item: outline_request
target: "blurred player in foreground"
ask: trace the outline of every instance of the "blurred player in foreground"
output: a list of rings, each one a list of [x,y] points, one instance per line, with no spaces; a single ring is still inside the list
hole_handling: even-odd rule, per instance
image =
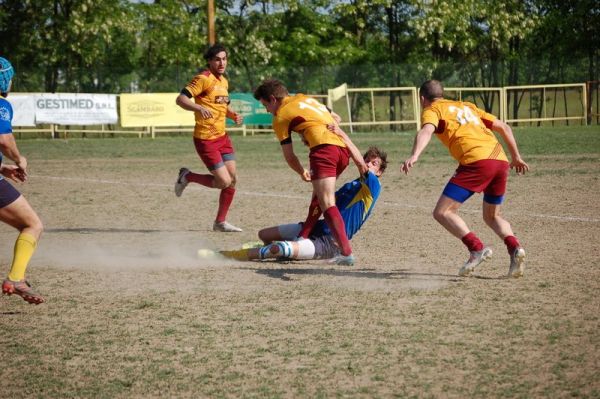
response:
[[[335,203],[335,185],[337,177],[345,170],[351,157],[356,164],[361,175],[368,171],[361,154],[348,137],[345,139],[327,129],[327,125],[337,123],[329,109],[317,100],[302,94],[291,96],[283,83],[276,79],[267,79],[254,91],[254,97],[261,102],[268,112],[273,115],[273,128],[280,143],[283,154],[289,167],[299,174],[304,181],[313,183],[313,194],[307,218],[299,234],[303,238],[307,238],[322,214],[340,248],[340,255],[335,258],[336,263],[351,266],[354,262],[351,245],[347,236],[344,221]],[[292,138],[292,131],[298,132],[303,142],[309,146],[310,172],[305,169],[294,152]]]
[[[24,182],[28,179],[26,158],[19,153],[12,131],[12,122],[13,112],[11,104],[5,99],[10,91],[14,71],[9,61],[0,56],[0,196],[0,220],[5,223],[17,229],[20,233],[14,245],[14,253],[11,268],[7,277],[2,284],[2,293],[8,295],[16,294],[20,296],[26,301],[33,304],[39,304],[44,302],[44,298],[34,291],[25,278],[25,271],[34,252],[43,229],[41,220],[25,198],[12,185],[8,183],[5,177],[17,182]],[[3,155],[14,162],[14,165],[6,165],[2,163]]]
[[[232,119],[237,124],[241,124],[243,120],[242,116],[233,111],[229,105],[228,82],[224,75],[227,65],[227,51],[222,45],[216,44],[208,49],[204,56],[208,64],[208,69],[195,76],[180,93],[175,102],[183,109],[195,112],[194,144],[197,152],[211,174],[197,174],[184,167],[180,169],[174,189],[176,196],[180,196],[190,181],[211,188],[216,188],[221,190],[217,215],[213,225],[213,230],[221,232],[239,232],[243,230],[225,221],[234,197],[237,174],[234,148],[231,141],[225,130],[225,117]]]
[[[308,239],[298,239],[303,223],[287,224],[267,228],[262,230],[258,233],[259,237],[266,245],[261,247],[220,252],[223,256],[241,261],[272,258],[282,258],[302,260],[309,259],[334,259],[340,254],[340,250],[335,241],[330,230],[324,220],[320,219],[310,232]],[[359,178],[345,184],[335,193],[336,204],[339,209],[345,224],[345,229],[348,239],[352,238],[358,231],[369,217],[378,198],[381,190],[379,179],[387,167],[387,154],[376,147],[370,147],[364,155],[364,160],[369,170]]]
[[[422,84],[419,91],[422,108],[421,128],[416,135],[411,155],[400,168],[407,174],[414,165],[434,133],[448,149],[451,154],[459,163],[457,170],[444,189],[433,212],[434,218],[453,235],[461,240],[471,253],[466,263],[460,268],[459,275],[466,276],[472,273],[481,263],[490,259],[492,255],[492,249],[484,245],[458,214],[459,207],[476,192],[483,192],[483,220],[504,241],[510,256],[509,277],[521,277],[524,272],[525,252],[513,232],[509,223],[499,214],[504,197],[510,167],[514,168],[519,175],[530,169],[521,157],[511,127],[505,123],[471,103],[444,99],[442,83],[433,79]],[[512,159],[510,163],[502,147],[490,129],[499,133],[509,150]]]

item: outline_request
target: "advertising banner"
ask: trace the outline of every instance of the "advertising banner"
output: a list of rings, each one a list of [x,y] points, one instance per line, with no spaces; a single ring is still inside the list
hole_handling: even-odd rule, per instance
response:
[[[12,122],[12,126],[17,127],[35,127],[35,95],[31,94],[21,94],[11,93],[6,99],[11,103],[14,113]]]
[[[64,125],[87,125],[110,124],[116,124],[118,121],[116,102],[116,95],[106,94],[61,93],[55,94],[37,94],[35,102],[36,110],[36,124],[46,123]]]
[[[243,123],[246,125],[272,125],[272,115],[268,113],[262,104],[249,93],[230,93],[230,105],[233,110],[243,115],[244,119]],[[227,126],[233,126],[235,123],[227,118]]]
[[[125,93],[120,95],[120,106],[121,126],[125,127],[168,126],[195,126],[194,112],[187,111],[178,106],[175,102],[178,93],[134,94],[127,94]]]

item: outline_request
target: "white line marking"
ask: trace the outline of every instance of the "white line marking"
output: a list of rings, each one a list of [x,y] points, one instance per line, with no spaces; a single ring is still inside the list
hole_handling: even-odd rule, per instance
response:
[[[46,176],[38,175],[31,175],[28,177],[42,178],[40,179],[62,180],[97,183],[104,184],[121,185],[145,187],[172,187],[168,184],[154,183],[143,182],[145,183],[119,181],[100,179],[93,179],[69,177]],[[542,219],[550,219],[562,221],[577,222],[600,223],[600,218],[593,218],[564,215],[531,214],[508,212],[504,213]],[[241,190],[237,190],[237,193],[245,195],[263,197],[299,199],[303,199],[307,197],[298,195],[292,195],[276,193],[263,193]],[[381,203],[388,206],[412,209],[420,209],[429,211],[430,207],[386,201],[382,201]],[[469,213],[479,213],[479,210],[462,209],[461,211]],[[203,190],[199,186],[198,189]]]

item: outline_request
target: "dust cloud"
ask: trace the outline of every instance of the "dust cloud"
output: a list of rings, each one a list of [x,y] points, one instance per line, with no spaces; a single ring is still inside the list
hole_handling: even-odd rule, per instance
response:
[[[36,264],[61,269],[71,269],[101,271],[123,271],[175,269],[190,269],[222,263],[224,261],[218,258],[198,259],[197,252],[199,248],[215,249],[214,245],[207,240],[198,238],[196,234],[175,233],[154,231],[148,232],[63,232],[56,234],[51,231],[44,234],[32,261]]]

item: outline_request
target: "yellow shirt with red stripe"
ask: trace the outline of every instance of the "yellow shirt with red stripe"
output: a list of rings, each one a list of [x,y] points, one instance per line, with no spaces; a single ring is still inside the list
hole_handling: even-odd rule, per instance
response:
[[[435,128],[436,135],[449,150],[451,155],[461,164],[469,164],[480,160],[491,159],[509,161],[501,145],[493,133],[489,128],[497,117],[480,109],[470,102],[465,102],[440,99],[435,101],[422,112],[421,125],[432,124]]]
[[[284,98],[273,119],[273,128],[277,137],[280,142],[290,139],[292,130],[299,133],[310,148],[324,144],[328,144],[346,148],[346,146],[342,139],[334,133],[327,129],[327,124],[335,123],[333,118],[327,107],[315,99],[302,94],[298,94]]]
[[[212,113],[213,117],[208,119],[203,119],[200,113],[195,112],[195,120],[194,137],[205,140],[214,140],[226,134],[225,130],[227,109],[229,103],[228,82],[224,76],[218,78],[207,70],[195,76],[184,88],[193,96],[195,103],[208,109]]]

